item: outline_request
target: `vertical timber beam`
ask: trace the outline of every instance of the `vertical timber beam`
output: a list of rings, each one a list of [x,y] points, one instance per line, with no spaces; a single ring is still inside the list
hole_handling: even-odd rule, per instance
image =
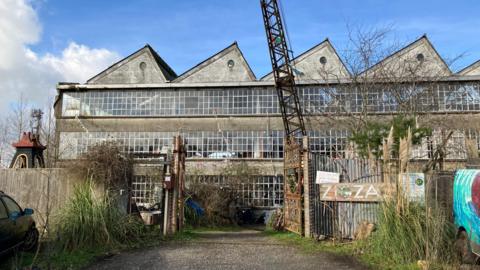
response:
[[[308,238],[312,237],[311,230],[311,223],[313,211],[312,213],[311,209],[311,199],[312,185],[314,180],[312,175],[310,175],[310,158],[309,145],[309,141],[308,137],[303,137],[303,180],[304,188],[303,192],[304,196],[303,197],[304,201],[303,205],[304,209],[304,236]]]

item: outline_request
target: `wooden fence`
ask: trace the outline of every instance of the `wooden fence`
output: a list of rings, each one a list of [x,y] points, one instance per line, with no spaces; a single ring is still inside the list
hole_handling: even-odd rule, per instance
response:
[[[56,215],[61,206],[65,204],[70,196],[72,195],[75,184],[77,183],[74,177],[68,177],[66,171],[61,169],[2,169],[0,172],[0,190],[13,198],[23,208],[31,208],[35,211],[34,218],[39,226],[39,230],[44,225],[47,214],[51,217]]]

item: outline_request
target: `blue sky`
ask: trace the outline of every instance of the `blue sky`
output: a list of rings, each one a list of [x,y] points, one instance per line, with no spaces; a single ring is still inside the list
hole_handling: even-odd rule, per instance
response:
[[[181,73],[187,69],[227,46],[236,40],[258,77],[268,72],[269,65],[260,8],[258,0],[204,0],[200,1],[186,0],[169,1],[139,0],[132,1],[125,0],[109,1],[87,0],[78,1],[68,0],[46,0],[35,4],[43,29],[43,33],[40,42],[31,48],[38,53],[60,52],[68,42],[73,41],[92,47],[103,48],[117,52],[122,56],[128,55],[149,42],[177,73]],[[364,27],[377,27],[392,26],[395,39],[406,44],[426,33],[441,55],[449,59],[465,53],[464,57],[455,65],[456,70],[480,59],[480,20],[478,14],[480,7],[480,1],[423,1],[335,0],[282,0],[293,49],[298,54],[329,37],[340,53],[344,50],[348,37],[347,25],[360,25]]]

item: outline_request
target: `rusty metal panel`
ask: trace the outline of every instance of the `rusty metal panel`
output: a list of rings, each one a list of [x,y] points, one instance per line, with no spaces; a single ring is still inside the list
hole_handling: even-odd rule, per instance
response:
[[[353,239],[355,232],[360,224],[364,222],[372,223],[376,223],[377,221],[380,204],[376,203],[362,202],[338,202],[337,212],[338,218],[338,237],[345,239]]]
[[[295,140],[285,140],[284,178],[285,179],[284,188],[285,192],[284,209],[284,223],[287,230],[300,234],[303,234],[303,219],[302,190],[303,185],[302,181],[303,177],[302,160],[302,149],[300,144]]]
[[[303,230],[302,215],[302,199],[301,195],[297,194],[292,194],[290,193],[285,195],[284,203],[285,219],[285,228],[290,231],[295,233],[302,234]]]

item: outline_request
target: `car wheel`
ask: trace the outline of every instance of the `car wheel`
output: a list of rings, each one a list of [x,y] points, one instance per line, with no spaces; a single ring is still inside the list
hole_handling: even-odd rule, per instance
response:
[[[477,260],[477,259],[476,255],[472,253],[467,233],[465,231],[461,231],[458,235],[457,239],[455,243],[455,246],[457,250],[461,263],[470,264],[475,264]]]
[[[30,251],[34,250],[37,246],[39,238],[39,233],[37,229],[35,228],[31,228],[27,233],[25,237],[24,242],[22,246],[22,250],[25,251]]]

